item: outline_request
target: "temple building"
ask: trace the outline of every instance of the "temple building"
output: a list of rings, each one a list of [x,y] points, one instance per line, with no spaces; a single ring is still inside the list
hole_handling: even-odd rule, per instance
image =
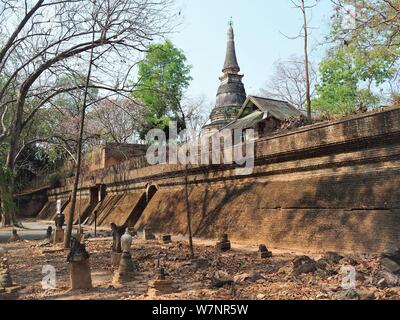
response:
[[[279,128],[283,121],[290,119],[298,119],[305,118],[301,112],[288,102],[279,100],[254,96],[248,96],[248,97],[239,111],[235,120],[221,129],[229,129],[233,130],[238,129],[243,130],[250,129],[254,129],[254,136],[256,139],[266,137]]]
[[[251,128],[255,130],[255,137],[259,138],[267,136],[280,127],[281,123],[289,119],[295,119],[302,118],[303,114],[294,106],[288,102],[264,97],[250,96],[246,97],[246,93],[244,85],[242,82],[243,75],[239,74],[240,70],[236,55],[233,26],[231,22],[228,29],[227,47],[224,65],[222,70],[223,74],[220,78],[221,83],[218,89],[216,99],[216,104],[210,115],[211,122],[202,128],[205,135],[207,130],[240,129],[244,130]]]

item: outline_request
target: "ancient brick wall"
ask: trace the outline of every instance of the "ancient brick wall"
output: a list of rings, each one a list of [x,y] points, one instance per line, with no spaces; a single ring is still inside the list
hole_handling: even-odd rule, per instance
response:
[[[46,190],[39,190],[33,193],[25,194],[21,195],[15,199],[16,201],[17,212],[20,217],[28,218],[32,218],[36,217],[38,213],[43,207],[46,203],[48,199],[47,197]]]
[[[191,166],[188,171],[190,208],[195,236],[216,239],[222,232],[227,231],[233,241],[251,243],[256,246],[263,243],[272,248],[296,249],[317,251],[332,250],[345,251],[378,252],[391,245],[400,245],[400,193],[399,189],[400,157],[400,109],[361,115],[339,121],[314,125],[260,140],[256,144],[256,165],[251,175],[238,176],[233,165]],[[111,217],[116,214],[119,221],[124,221],[131,215],[132,203],[125,194],[143,195],[149,185],[156,185],[158,190],[147,204],[138,206],[143,209],[141,213],[135,212],[135,216],[141,216],[134,226],[140,229],[149,224],[159,233],[178,233],[185,234],[187,229],[184,196],[184,167],[179,165],[159,165],[134,170],[113,172],[109,170],[86,179],[83,184],[85,188],[102,184],[106,185],[109,204],[102,206],[110,212],[98,214]],[[138,197],[132,196],[133,202],[138,201]]]

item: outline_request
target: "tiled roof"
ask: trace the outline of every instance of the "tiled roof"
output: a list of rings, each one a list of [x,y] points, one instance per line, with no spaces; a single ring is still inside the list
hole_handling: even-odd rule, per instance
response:
[[[266,98],[254,96],[249,96],[246,100],[241,109],[239,113],[239,117],[242,112],[247,105],[251,101],[258,109],[271,115],[275,118],[279,120],[283,120],[294,117],[298,117],[302,115],[302,113],[292,105],[285,101]]]

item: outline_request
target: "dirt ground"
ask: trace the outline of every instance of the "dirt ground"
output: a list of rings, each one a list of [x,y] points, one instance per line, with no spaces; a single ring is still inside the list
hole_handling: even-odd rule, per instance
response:
[[[214,299],[275,300],[288,299],[292,300],[327,299],[400,299],[400,287],[378,287],[376,275],[379,269],[378,257],[362,255],[346,257],[339,263],[329,265],[326,272],[317,271],[296,276],[292,274],[293,268],[292,260],[297,256],[293,253],[273,252],[273,258],[262,259],[257,256],[257,247],[243,247],[232,244],[232,250],[224,253],[217,252],[212,243],[195,241],[196,256],[202,257],[205,265],[199,266],[189,259],[189,250],[185,241],[173,239],[172,244],[164,245],[160,240],[146,241],[141,237],[135,237],[132,246],[132,257],[139,265],[140,271],[134,282],[122,288],[114,288],[111,281],[113,271],[110,260],[110,251],[112,238],[89,238],[84,242],[89,253],[94,288],[88,291],[69,291],[69,269],[66,261],[67,251],[58,246],[40,246],[41,241],[22,241],[1,245],[2,249],[6,249],[13,281],[24,287],[20,292],[19,299],[152,299],[155,298],[147,293],[149,280],[155,279],[157,260],[166,271],[168,277],[172,279],[175,293],[161,296],[155,299]],[[357,271],[356,290],[346,290],[342,288],[343,275],[340,270],[350,262]],[[43,290],[41,282],[44,276],[41,271],[46,264],[56,268],[56,289]],[[211,284],[216,272],[221,273],[232,280],[234,284],[229,284],[219,288]],[[318,255],[311,257],[318,260]]]

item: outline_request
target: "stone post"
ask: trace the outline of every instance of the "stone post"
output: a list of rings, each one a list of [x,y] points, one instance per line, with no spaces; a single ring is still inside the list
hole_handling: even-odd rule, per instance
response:
[[[54,243],[63,243],[64,241],[64,232],[63,227],[65,220],[65,215],[61,213],[57,213],[57,214],[54,220],[55,221],[56,229],[54,232]]]
[[[258,254],[261,259],[264,259],[272,257],[272,252],[269,251],[265,245],[259,245],[259,247]]]
[[[89,254],[86,250],[84,244],[81,244],[74,236],[71,240],[71,247],[70,252],[67,258],[69,264],[70,272],[70,282],[71,290],[86,289],[92,289],[92,283],[90,267],[89,258]]]
[[[152,229],[150,226],[146,226],[144,229],[144,234],[145,240],[154,240],[156,239]]]
[[[164,244],[168,244],[172,242],[171,237],[171,235],[163,235],[162,238],[162,240]]]
[[[13,283],[9,269],[8,261],[5,257],[0,259],[0,300],[13,300],[18,298],[21,287],[16,284]]]
[[[225,251],[229,251],[231,248],[231,244],[229,240],[228,239],[228,235],[225,233],[224,233],[221,238],[221,241],[216,243],[216,249],[223,252]]]
[[[132,235],[131,237],[128,227],[123,236],[121,236],[121,245],[123,252],[120,260],[118,269],[115,272],[113,278],[113,283],[115,286],[119,286],[129,282],[133,281],[135,276],[138,269],[134,263],[131,256],[130,251],[131,246],[132,242]]]
[[[149,281],[148,286],[148,292],[149,296],[158,296],[166,294],[174,293],[174,289],[172,285],[173,281],[171,279],[167,279],[165,274],[165,270],[163,268],[159,268],[157,279]]]
[[[124,226],[118,226],[114,223],[111,223],[111,229],[113,240],[112,248],[111,253],[111,263],[112,267],[117,268],[119,266],[122,254],[121,242],[121,238],[124,234],[125,228]]]

